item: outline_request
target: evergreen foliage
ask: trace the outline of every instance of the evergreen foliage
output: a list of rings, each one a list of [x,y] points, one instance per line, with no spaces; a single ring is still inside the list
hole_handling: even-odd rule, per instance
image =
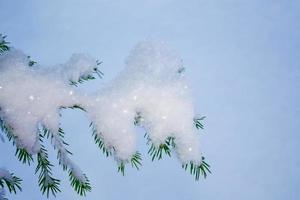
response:
[[[24,149],[17,147],[18,138],[14,136],[13,132],[14,132],[13,128],[2,119],[0,117],[0,127],[2,131],[6,136],[16,147],[15,157],[24,164],[30,165],[34,162],[36,162],[36,166],[35,173],[38,174],[38,182],[41,192],[49,198],[51,195],[55,196],[60,191],[60,180],[52,176],[52,168],[54,167],[49,160],[48,153],[44,145],[44,140],[49,139],[54,147],[57,151],[57,158],[64,171],[68,172],[70,183],[76,192],[81,196],[85,196],[87,192],[91,191],[91,185],[86,175],[82,173],[83,177],[79,177],[70,160],[68,156],[73,154],[66,148],[70,145],[65,140],[65,134],[62,128],[59,128],[58,133],[53,133],[45,127],[41,127],[39,131],[39,140],[41,144],[41,150],[37,153],[36,158]],[[145,137],[150,148],[149,148],[148,153],[152,161],[162,159],[166,155],[171,157],[173,149],[176,149],[176,138],[172,137],[168,137],[165,142],[157,146],[153,144],[148,134],[146,132],[144,137]],[[210,165],[206,162],[203,156],[201,165],[196,165],[191,162],[182,165],[182,168],[187,171],[195,177],[195,180],[199,180],[200,176],[207,177],[208,173],[211,173],[210,169]],[[92,132],[92,136],[96,144],[106,157],[113,156],[115,152],[114,147],[107,147],[105,143],[93,122],[91,122],[90,125]],[[8,180],[4,178],[0,178],[0,189],[7,188],[10,193],[15,193],[22,190],[21,185],[21,179],[17,177],[12,173],[11,175],[12,179]],[[118,166],[117,170],[123,175],[125,174],[125,168],[126,164],[131,164],[132,167],[140,170],[142,158],[140,153],[136,152],[129,161],[118,160]],[[80,84],[96,78],[96,76],[102,78],[103,74],[98,67],[102,62],[97,61],[97,67],[94,68],[92,74],[81,76],[78,81],[70,81],[70,85],[77,87]],[[0,35],[0,54],[10,50],[9,43],[5,41],[5,36]],[[198,118],[194,118],[194,124],[197,129],[204,129],[203,121],[206,117],[200,117]],[[141,113],[137,112],[133,124],[140,127],[143,119]],[[81,105],[74,105],[70,107],[61,107],[61,109],[68,109],[66,108],[77,109],[86,112],[86,111]],[[31,67],[37,63],[28,57],[29,62],[27,66]],[[184,67],[177,72],[179,73],[183,73]]]

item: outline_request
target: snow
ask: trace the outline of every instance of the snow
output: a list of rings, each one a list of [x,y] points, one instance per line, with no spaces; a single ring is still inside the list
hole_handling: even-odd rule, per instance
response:
[[[107,87],[103,89],[96,95],[90,99],[89,103],[85,106],[91,119],[98,130],[98,136],[104,140],[106,147],[115,149],[116,157],[122,160],[128,160],[136,151],[136,138],[134,123],[135,116],[139,113],[142,117],[141,125],[149,135],[153,143],[157,146],[165,141],[169,137],[174,137],[176,144],[176,150],[181,161],[184,163],[191,161],[197,163],[201,163],[201,156],[198,137],[193,122],[195,115],[195,111],[189,89],[183,73],[182,61],[178,55],[161,42],[152,42],[147,41],[137,44],[130,54],[126,62],[127,66]]]
[[[16,140],[18,147],[25,148],[28,152],[34,154],[40,150],[37,134],[38,127],[40,123],[53,133],[58,133],[59,123],[59,109],[62,107],[69,107],[80,103],[80,96],[76,94],[73,87],[69,86],[69,80],[63,78],[67,73],[72,79],[76,79],[80,76],[79,72],[84,74],[96,65],[96,60],[92,63],[85,60],[78,60],[83,57],[74,55],[66,65],[66,71],[63,64],[61,67],[61,76],[57,76],[57,70],[52,73],[39,67],[28,67],[29,60],[25,54],[18,50],[13,49],[4,53],[0,58],[0,118],[4,120],[6,124],[13,128],[13,134],[17,137]],[[75,66],[74,72],[71,72],[71,66]]]
[[[116,78],[94,95],[86,95],[79,92],[69,85],[69,81],[77,81],[83,76],[91,74],[96,64],[96,60],[83,54],[75,54],[64,64],[55,66],[51,68],[46,68],[36,65],[32,67],[28,66],[29,59],[21,51],[12,49],[0,56],[0,116],[12,129],[18,146],[33,154],[38,152],[40,147],[37,132],[39,125],[43,125],[55,135],[59,128],[59,108],[81,105],[87,112],[88,116],[95,126],[98,135],[104,142],[107,148],[114,149],[116,158],[122,161],[128,161],[137,150],[136,145],[137,137],[135,131],[134,120],[138,113],[140,117],[139,125],[143,127],[150,137],[153,144],[157,146],[164,142],[169,137],[173,137],[176,144],[176,151],[179,158],[183,163],[193,162],[199,164],[202,160],[199,141],[193,122],[196,113],[187,83],[181,58],[176,53],[161,42],[154,42],[144,41],[134,47],[126,61],[126,67]],[[76,169],[74,173],[80,177],[81,171],[64,155],[60,159],[72,169]],[[58,139],[52,143],[59,150],[63,152],[63,148]]]
[[[73,54],[70,58],[66,63],[57,65],[53,67],[47,68],[49,69],[44,72],[49,73],[53,73],[56,75],[60,76],[65,80],[74,81],[78,81],[80,77],[83,77],[93,73],[94,69],[96,66],[96,60],[90,56],[89,55],[81,54]]]

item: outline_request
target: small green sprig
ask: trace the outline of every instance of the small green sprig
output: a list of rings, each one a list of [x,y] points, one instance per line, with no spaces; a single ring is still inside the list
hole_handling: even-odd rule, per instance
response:
[[[122,160],[118,165],[118,172],[122,174],[124,177],[125,173],[125,164]]]
[[[85,174],[83,174],[85,178],[85,181],[80,180],[76,177],[71,169],[69,171],[69,177],[71,184],[71,185],[77,193],[81,196],[86,196],[86,193],[91,191],[91,188],[90,183],[88,179]]]
[[[19,160],[20,161],[24,164],[28,163],[27,164],[29,165],[34,161],[32,155],[29,153],[28,153],[26,149],[18,148],[16,148],[15,157],[16,155]]]
[[[4,177],[2,178],[0,178],[0,188],[5,188],[5,186],[6,186],[9,192],[12,193],[12,192],[16,194],[17,192],[17,190],[22,191],[21,185],[22,179],[19,178],[12,173],[11,174],[10,173],[11,177],[11,178],[8,179]]]
[[[74,189],[79,195],[84,196],[86,195],[86,192],[90,192],[91,191],[91,187],[88,179],[85,174],[83,174],[84,178],[84,181],[78,178],[74,172],[72,166],[70,169],[70,163],[66,163],[61,160],[62,158],[67,159],[65,158],[69,159],[63,154],[67,154],[72,155],[72,154],[69,150],[64,147],[64,151],[63,153],[61,149],[58,149],[57,157],[59,161],[59,164],[62,165],[64,171],[68,170],[69,172],[69,177],[71,184],[71,185]],[[59,128],[58,133],[58,137],[59,141],[55,141],[61,143],[58,145],[62,145],[69,146],[69,144],[64,140],[65,134],[64,130],[61,128]],[[50,134],[53,140],[53,136],[54,137],[49,130],[45,129],[45,131],[44,131],[48,136],[48,138]],[[68,161],[71,162],[71,160]]]
[[[169,137],[165,140],[166,141],[158,146],[157,146],[152,143],[150,138],[148,134],[146,132],[144,136],[147,140],[147,144],[151,144],[150,149],[149,147],[148,153],[151,157],[151,160],[154,161],[155,159],[159,160],[163,158],[163,154],[165,154],[171,157],[171,153],[173,148],[175,148],[176,144],[175,143],[175,138],[173,137]]]
[[[131,162],[131,166],[137,169],[138,170],[139,170],[142,164],[141,163],[142,159],[141,154],[142,153],[136,152],[132,157],[130,161]]]
[[[172,148],[175,148],[175,144],[174,139],[173,137],[168,137],[165,141],[165,143],[160,144],[158,147],[156,146],[152,143],[150,149],[149,148],[148,153],[151,157],[151,160],[154,161],[155,159],[159,160],[163,158],[163,154],[165,154],[171,157],[171,154]]]
[[[37,62],[33,60],[32,60],[30,56],[27,56],[28,62],[28,66],[30,67],[34,66]]]
[[[211,173],[210,169],[210,165],[206,162],[204,161],[205,159],[206,158],[202,157],[202,161],[200,165],[195,165],[195,164],[191,162],[186,164],[183,164],[182,167],[183,169],[190,172],[190,174],[195,176],[195,180],[198,181],[201,175],[205,178],[206,178],[208,173]]]
[[[0,54],[4,52],[9,50],[11,48],[7,45],[10,43],[5,41],[6,36],[1,34],[0,35]]]
[[[61,192],[59,188],[60,182],[60,180],[53,177],[52,176],[51,168],[54,166],[49,162],[47,153],[44,150],[37,154],[38,165],[37,165],[35,173],[36,173],[40,172],[38,177],[39,179],[39,183],[40,189],[42,192],[42,194],[46,193],[48,199],[49,197],[49,193],[51,192],[53,196],[57,196],[55,195],[59,192]]]
[[[203,117],[196,118],[195,116],[194,120],[194,124],[197,129],[204,129],[204,126],[202,122],[206,117],[207,116],[203,116]]]
[[[98,132],[94,123],[91,122],[89,126],[92,128],[92,135],[95,143],[99,148],[106,156],[107,157],[112,155],[112,153],[111,149],[107,148],[103,140],[98,134]]]
[[[137,152],[131,157],[130,162],[132,167],[137,169],[138,170],[139,170],[142,164],[141,162],[142,160],[141,153]],[[125,170],[126,162],[122,161],[120,161],[118,165],[118,172],[122,174],[124,177],[125,173]]]
[[[40,152],[37,155],[37,159],[38,163],[35,170],[35,174],[39,173],[39,177],[38,175],[40,190],[42,191],[42,195],[46,193],[48,199],[49,197],[49,196],[50,191],[54,197],[59,192],[60,192],[59,186],[60,184],[60,180],[53,177],[52,176],[52,168],[53,166],[48,159],[48,154],[43,144],[43,139],[45,136],[46,132],[44,130],[43,132],[39,134],[41,146]]]

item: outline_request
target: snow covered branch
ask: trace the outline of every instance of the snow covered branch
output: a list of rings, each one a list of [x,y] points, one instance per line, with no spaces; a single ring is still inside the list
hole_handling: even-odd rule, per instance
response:
[[[146,131],[145,138],[150,147],[148,152],[152,159],[162,159],[164,153],[169,156],[175,151],[184,169],[190,171],[197,181],[202,174],[205,178],[210,173],[209,166],[205,161],[200,150],[200,145],[196,129],[203,129],[202,121],[205,117],[197,117],[193,102],[184,72],[182,61],[178,55],[161,42],[141,42],[132,50],[127,60],[125,69],[110,83],[94,95],[81,94],[76,88],[79,84],[89,80],[95,79],[95,75],[100,77],[104,74],[99,70],[100,62],[87,55],[79,54],[74,54],[66,63],[49,68],[43,68],[19,50],[7,46],[8,44],[3,38],[0,42],[0,123],[2,130],[6,135],[16,146],[16,154],[20,161],[29,164],[34,161],[35,154],[37,162],[36,173],[39,173],[39,183],[42,193],[46,193],[48,198],[50,191],[54,196],[59,190],[60,180],[53,177],[51,170],[53,166],[48,159],[47,150],[43,144],[44,139],[50,139],[52,145],[57,151],[57,157],[64,170],[68,170],[71,184],[80,195],[85,195],[91,188],[88,178],[70,158],[71,152],[65,148],[69,145],[64,139],[64,132],[59,125],[60,110],[64,108],[75,108],[86,112],[91,122],[92,134],[96,144],[106,156],[114,156],[118,163],[118,171],[124,174],[126,164],[129,163],[138,170],[141,165],[141,155],[136,148],[137,135],[135,133],[135,126],[140,126]]]

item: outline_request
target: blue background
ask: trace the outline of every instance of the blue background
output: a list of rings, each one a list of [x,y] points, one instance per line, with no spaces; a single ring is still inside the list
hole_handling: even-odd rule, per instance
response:
[[[74,52],[88,53],[103,61],[102,70],[105,74],[104,79],[91,82],[81,87],[93,92],[118,74],[124,67],[124,60],[135,43],[144,39],[164,40],[181,54],[192,86],[197,108],[200,114],[206,115],[205,128],[200,135],[203,152],[212,167],[213,174],[195,183],[192,176],[182,170],[180,164],[175,157],[152,163],[147,155],[147,147],[143,138],[143,131],[139,130],[139,149],[143,154],[143,168],[137,171],[128,166],[125,178],[116,172],[116,163],[111,159],[105,158],[93,143],[88,121],[84,113],[72,111],[64,111],[61,123],[67,134],[67,140],[71,145],[70,149],[74,154],[73,158],[90,178],[93,189],[85,199],[93,200],[98,199],[165,199],[246,200],[250,199],[295,200],[300,199],[300,158],[299,153],[300,135],[300,96],[299,92],[300,82],[300,5],[299,1],[251,0],[247,1],[221,0],[201,0],[179,1],[171,0],[123,1],[119,0],[71,1],[34,1],[0,0],[0,32],[7,35],[12,45],[23,50],[41,65],[51,65],[63,62]],[[10,199],[22,200],[27,199],[34,200],[47,199],[39,192],[37,177],[34,172],[35,165],[28,167],[18,162],[14,155],[14,147],[9,143],[0,143],[0,165],[14,172],[23,179],[23,192],[16,195],[9,195]],[[84,199],[78,196],[69,185],[67,173],[63,172],[60,166],[55,166],[54,175],[62,179],[61,187],[62,193],[58,194],[57,199]],[[55,151],[51,150],[50,155],[53,163],[57,165]]]

